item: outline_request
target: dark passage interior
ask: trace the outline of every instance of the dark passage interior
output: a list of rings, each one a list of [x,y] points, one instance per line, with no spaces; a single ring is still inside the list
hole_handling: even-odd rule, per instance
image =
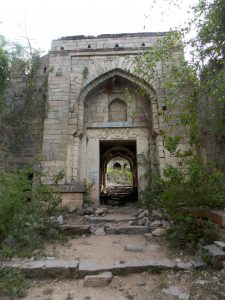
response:
[[[129,202],[136,202],[138,199],[138,192],[137,188],[138,184],[137,179],[137,164],[136,145],[136,141],[130,140],[115,140],[105,141],[100,141],[100,201],[102,204],[117,205],[123,205]]]

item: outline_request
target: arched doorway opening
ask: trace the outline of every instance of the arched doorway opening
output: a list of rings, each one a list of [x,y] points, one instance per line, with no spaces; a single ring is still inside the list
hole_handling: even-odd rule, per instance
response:
[[[131,164],[128,159],[125,158],[120,156],[118,156],[113,158],[108,162],[106,170],[106,188],[118,186],[125,187],[132,187],[133,183],[133,175],[131,171]]]
[[[105,204],[118,205],[126,204],[128,202],[135,202],[138,200],[137,191],[138,182],[137,181],[137,168],[136,145],[136,141],[126,140],[128,141],[114,141],[100,141],[100,192],[100,199],[101,203]]]

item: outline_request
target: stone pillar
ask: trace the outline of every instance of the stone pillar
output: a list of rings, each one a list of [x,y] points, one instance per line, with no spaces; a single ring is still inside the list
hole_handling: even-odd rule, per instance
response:
[[[89,138],[88,142],[87,143],[87,157],[86,161],[87,165],[87,173],[88,183],[93,184],[91,188],[91,196],[93,201],[97,203],[99,203],[99,167],[100,169],[99,160],[99,155],[100,157],[99,150],[99,140],[96,138]]]

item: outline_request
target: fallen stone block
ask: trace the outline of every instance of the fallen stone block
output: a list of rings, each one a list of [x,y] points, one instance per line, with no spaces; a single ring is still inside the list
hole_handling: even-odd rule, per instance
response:
[[[161,226],[162,222],[161,224],[161,221],[157,220],[155,221],[154,221],[150,223],[150,227],[152,230],[157,228]]]
[[[225,251],[225,242],[221,241],[214,241],[215,246],[222,250],[223,251]]]
[[[217,269],[221,269],[223,266],[223,262],[225,259],[225,252],[224,252],[219,248],[213,244],[211,245],[205,246],[204,249],[206,249],[211,257],[211,263],[213,268]]]
[[[84,286],[87,287],[104,287],[109,285],[112,280],[113,276],[111,272],[106,272],[96,275],[89,275],[84,278]]]
[[[104,227],[99,227],[101,228],[97,228],[97,230],[93,233],[97,236],[104,236],[106,233]]]
[[[161,227],[160,227],[156,229],[151,232],[153,236],[158,237],[164,236],[166,233],[166,229]]]
[[[107,213],[108,209],[105,207],[100,207],[95,210],[95,214],[96,216],[100,216],[106,213]]]
[[[59,226],[58,229],[65,232],[72,234],[87,234],[91,232],[91,226],[89,225],[75,225],[66,224]]]
[[[145,251],[144,247],[137,245],[127,244],[129,245],[125,245],[124,249],[129,252],[135,252],[133,253],[141,252],[145,252]]]
[[[194,269],[206,269],[207,267],[207,266],[206,262],[202,261],[194,261],[192,262]]]
[[[139,234],[144,234],[149,232],[149,227],[147,226],[120,226],[116,227],[110,226],[112,227],[107,227],[105,228],[106,232],[106,234]]]

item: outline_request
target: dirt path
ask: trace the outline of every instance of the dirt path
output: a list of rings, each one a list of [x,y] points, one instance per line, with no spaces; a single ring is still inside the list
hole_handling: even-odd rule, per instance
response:
[[[84,287],[84,279],[61,279],[37,280],[33,281],[24,300],[125,300],[158,300],[162,299],[173,300],[177,299],[184,300],[192,299],[195,300],[211,299],[216,300],[225,299],[225,291],[223,296],[221,288],[218,284],[218,290],[210,295],[211,290],[217,286],[214,282],[217,275],[211,274],[205,271],[188,270],[184,271],[162,270],[156,267],[142,273],[117,276],[113,277],[111,283],[105,287]],[[102,236],[95,235],[95,230],[99,228],[104,229],[104,226],[119,226],[122,224],[127,227],[137,213],[135,206],[109,208],[107,213],[99,217],[94,216],[94,227],[91,221],[92,216],[71,216],[66,220],[71,224],[76,224],[89,223],[94,229],[93,234],[80,236],[73,236],[66,242],[61,242],[47,243],[45,247],[45,254],[49,259],[53,258],[58,259],[83,261],[87,260],[94,263],[100,270],[102,266],[118,264],[125,264],[128,262],[133,262],[138,263],[150,260],[158,261],[163,260],[171,260],[179,262],[191,261],[191,257],[187,256],[180,252],[169,250],[166,242],[163,237],[157,238],[145,234],[105,234],[104,230]],[[215,297],[216,292],[219,296]],[[212,287],[209,285],[213,282]]]

